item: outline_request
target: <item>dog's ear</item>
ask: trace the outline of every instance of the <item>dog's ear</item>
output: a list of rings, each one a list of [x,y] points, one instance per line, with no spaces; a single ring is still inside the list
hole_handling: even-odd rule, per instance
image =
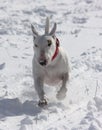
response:
[[[45,34],[49,34],[49,18],[47,16],[46,20],[45,29]]]
[[[50,33],[50,35],[55,36],[56,28],[57,28],[57,24],[55,22],[54,25]]]
[[[33,33],[34,39],[38,36],[38,32],[37,32],[32,24],[31,25],[31,29]]]

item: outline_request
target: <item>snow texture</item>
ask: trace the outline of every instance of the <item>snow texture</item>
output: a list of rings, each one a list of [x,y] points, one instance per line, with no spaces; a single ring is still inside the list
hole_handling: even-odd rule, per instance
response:
[[[0,0],[0,130],[102,130],[102,0],[65,0],[61,1],[57,0],[48,1],[34,0]],[[67,51],[70,58],[71,66],[71,77],[70,81],[67,86],[68,88],[67,96],[62,102],[58,101],[55,97],[56,91],[56,87],[45,86],[46,93],[49,99],[49,103],[47,107],[41,108],[37,106],[38,98],[33,85],[32,70],[33,46],[33,41],[31,29],[31,22],[39,32],[42,35],[44,28],[45,20],[47,16],[51,18],[51,27],[55,21],[57,24],[57,32],[56,34],[60,41],[61,46],[63,46]]]

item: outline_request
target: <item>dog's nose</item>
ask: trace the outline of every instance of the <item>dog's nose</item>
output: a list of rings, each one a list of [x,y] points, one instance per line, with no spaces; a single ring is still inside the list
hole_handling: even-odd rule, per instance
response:
[[[45,60],[41,60],[39,63],[40,65],[45,66],[47,63],[47,61]]]

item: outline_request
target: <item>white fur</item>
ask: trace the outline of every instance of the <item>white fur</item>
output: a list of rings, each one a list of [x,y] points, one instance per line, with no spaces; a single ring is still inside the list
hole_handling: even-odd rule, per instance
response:
[[[66,84],[69,79],[69,65],[67,55],[65,51],[60,47],[59,46],[59,51],[57,56],[56,56],[54,60],[52,60],[52,56],[54,55],[56,48],[56,37],[55,39],[56,23],[49,34],[49,20],[46,20],[46,23],[45,34],[41,36],[39,36],[37,32],[33,26],[32,27],[31,25],[34,39],[34,44],[38,45],[34,47],[34,55],[32,65],[33,63],[33,67],[34,85],[40,99],[40,101],[45,100],[46,96],[45,98],[44,87],[44,83],[48,84],[49,85],[55,85],[59,83],[60,82],[62,83],[61,87],[56,96],[59,99],[63,99],[66,95],[67,90],[66,85]],[[46,58],[47,64],[43,66],[39,64],[40,60],[45,60]],[[48,43],[47,39],[48,40],[50,40],[52,44],[51,45],[49,48]],[[43,56],[42,54],[43,52]]]

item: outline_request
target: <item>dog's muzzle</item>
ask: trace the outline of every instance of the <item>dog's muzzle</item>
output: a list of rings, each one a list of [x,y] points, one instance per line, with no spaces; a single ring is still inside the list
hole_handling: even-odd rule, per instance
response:
[[[43,51],[41,51],[39,59],[39,64],[42,66],[46,66],[47,64],[47,60],[45,54],[45,52]]]

